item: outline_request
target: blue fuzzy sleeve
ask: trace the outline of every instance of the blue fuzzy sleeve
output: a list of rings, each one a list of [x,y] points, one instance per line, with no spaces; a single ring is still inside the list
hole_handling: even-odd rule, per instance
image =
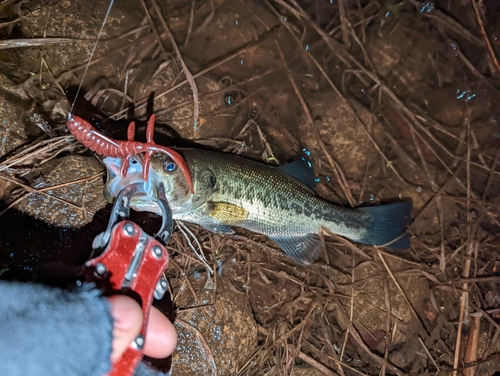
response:
[[[19,376],[35,375],[40,376],[103,376],[111,369],[110,357],[112,349],[112,331],[113,321],[108,302],[92,284],[86,284],[73,291],[49,287],[40,284],[0,281],[0,375]],[[152,376],[169,375],[155,371],[141,362],[135,376]]]
[[[102,376],[110,370],[110,360],[112,337],[112,321],[107,300],[99,296],[100,292],[89,285],[85,285],[75,291],[68,291],[36,284],[0,281],[0,375],[23,376],[30,375],[49,376]]]

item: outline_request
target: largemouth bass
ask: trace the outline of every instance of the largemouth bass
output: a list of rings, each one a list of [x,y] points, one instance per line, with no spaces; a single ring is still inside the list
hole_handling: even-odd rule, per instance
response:
[[[314,174],[311,163],[304,159],[279,167],[272,167],[233,155],[196,149],[179,150],[188,164],[194,186],[194,195],[190,191],[182,172],[168,155],[159,154],[152,157],[147,187],[148,196],[133,198],[131,207],[136,210],[156,212],[160,210],[150,198],[159,196],[168,202],[174,219],[198,224],[211,231],[228,234],[233,233],[232,227],[241,227],[267,236],[273,240],[297,263],[307,265],[314,261],[322,250],[322,242],[318,234],[323,226],[334,233],[360,243],[380,246],[392,242],[390,247],[404,249],[409,248],[409,238],[403,234],[409,223],[412,206],[411,202],[401,202],[385,205],[352,209],[344,208],[317,196],[312,189],[314,185]],[[121,178],[119,174],[120,160],[106,157],[105,162],[108,167],[109,179],[105,189],[105,195],[115,197],[119,191],[133,180],[142,178],[141,163],[132,164],[126,178]]]

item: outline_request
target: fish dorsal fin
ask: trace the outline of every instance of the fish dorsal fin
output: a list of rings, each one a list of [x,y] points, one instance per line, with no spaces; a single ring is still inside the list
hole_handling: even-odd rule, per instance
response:
[[[316,184],[315,179],[315,175],[313,167],[311,162],[304,157],[295,161],[282,166],[276,167],[281,171],[293,177],[313,190]]]
[[[220,223],[228,225],[228,226],[235,225],[247,219],[249,214],[247,210],[237,205],[225,202],[210,202],[211,210],[209,214],[211,218]]]
[[[291,237],[283,236],[270,236],[270,238],[276,242],[296,263],[303,265],[309,265],[317,258],[322,250],[323,244],[321,240],[317,234],[310,233],[305,235]]]

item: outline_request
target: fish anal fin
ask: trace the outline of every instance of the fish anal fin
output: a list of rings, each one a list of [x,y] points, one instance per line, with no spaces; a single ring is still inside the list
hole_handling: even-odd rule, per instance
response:
[[[291,236],[269,236],[274,241],[297,263],[303,265],[309,265],[318,257],[322,250],[323,244],[320,238],[317,234],[309,233],[309,234],[290,237]]]
[[[237,205],[225,202],[211,202],[211,206],[210,217],[216,221],[222,224],[231,225],[236,225],[241,222],[247,219],[249,214],[247,210]]]
[[[315,179],[315,175],[313,167],[311,162],[305,158],[301,158],[293,162],[277,167],[277,169],[291,176],[302,183],[309,187],[310,189],[314,189],[316,184]]]

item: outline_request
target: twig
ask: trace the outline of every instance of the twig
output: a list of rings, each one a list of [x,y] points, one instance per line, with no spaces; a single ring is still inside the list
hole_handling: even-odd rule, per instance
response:
[[[385,362],[382,366],[380,373],[383,376],[385,376],[386,370],[386,366],[388,359],[390,340],[393,337],[388,335],[391,331],[391,307],[390,296],[387,278],[383,278],[384,300],[386,312],[386,331],[385,329],[386,335],[385,343],[384,358]]]
[[[169,39],[180,62],[184,72],[187,81],[190,85],[193,95],[193,128],[195,131],[198,129],[199,121],[199,98],[197,85],[193,76],[186,65],[183,58],[181,53],[173,36],[166,22],[156,1],[157,0],[153,0],[152,4]]]
[[[496,168],[500,160],[500,150],[495,156],[491,167],[486,185],[484,189],[482,200],[485,202],[487,194],[490,188],[493,181],[494,175],[495,170],[496,172]]]
[[[213,0],[208,0],[208,3],[210,8],[210,12],[208,16],[205,19],[203,23],[193,34],[196,34],[202,32],[208,25],[212,20],[215,14],[215,6]]]
[[[425,345],[423,341],[420,336],[418,338],[420,343],[422,346],[424,350],[424,351],[429,359],[430,359],[439,373],[440,369],[440,368],[430,353],[428,349]]]
[[[21,21],[21,18],[18,18],[13,20],[0,23],[0,28],[16,23]]]
[[[470,125],[469,118],[471,114],[471,109],[468,108],[465,117],[465,121],[467,129],[467,162],[466,164],[467,180],[467,248],[465,256],[465,261],[463,271],[463,277],[468,278],[470,274],[471,258],[474,251],[474,248],[479,246],[479,241],[474,241],[472,238],[471,220],[472,220],[470,208],[471,192],[470,156],[471,150]],[[453,365],[453,376],[458,376],[458,366],[460,357],[460,353],[463,322],[468,319],[469,309],[469,300],[468,283],[463,283],[463,291],[460,298],[460,303],[459,320],[457,330],[457,334],[455,346],[455,351]]]
[[[485,29],[482,17],[480,13],[478,5],[476,0],[471,0],[472,5],[474,9],[479,26],[481,34],[486,44],[486,45],[498,74],[500,74],[500,64],[497,58],[488,36]]]
[[[193,24],[194,14],[195,0],[192,0],[191,5],[190,16],[189,20],[189,24],[187,32],[185,41],[184,42],[184,48],[189,43],[189,39],[191,35]]]
[[[344,44],[348,45],[349,43],[349,38],[348,25],[349,21],[347,20],[345,6],[346,6],[345,1],[346,0],[339,0],[338,2],[338,6],[340,21],[342,33],[342,40]]]
[[[12,39],[4,40],[0,41],[0,50],[16,48],[32,47],[41,46],[45,46],[61,44],[69,43],[82,42],[95,43],[95,40],[86,40],[84,39],[66,38],[50,37],[48,38],[32,38],[16,39]]]
[[[472,317],[469,334],[466,351],[464,358],[465,365],[477,361],[477,355],[479,342],[480,332],[480,326],[481,318],[482,314],[475,314],[470,316]],[[464,376],[475,376],[476,367],[474,365],[473,367],[464,368]]]
[[[445,275],[446,265],[445,243],[444,242],[444,230],[443,226],[444,218],[443,209],[441,203],[441,197],[437,195],[436,201],[436,205],[438,212],[438,218],[440,230],[440,235],[441,239],[440,244],[440,269],[442,274]]]

